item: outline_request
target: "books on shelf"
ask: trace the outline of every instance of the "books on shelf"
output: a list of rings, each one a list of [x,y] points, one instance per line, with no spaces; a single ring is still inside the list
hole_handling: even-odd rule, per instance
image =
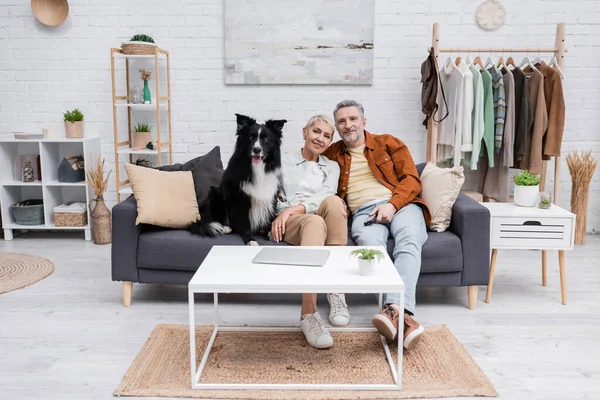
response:
[[[43,139],[45,134],[41,133],[31,133],[19,132],[15,132],[14,134],[14,138],[17,139]]]

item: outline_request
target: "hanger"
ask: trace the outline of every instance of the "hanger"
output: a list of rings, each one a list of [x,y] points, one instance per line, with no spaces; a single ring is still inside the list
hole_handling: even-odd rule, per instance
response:
[[[506,61],[506,65],[508,70],[508,65],[512,65],[514,67],[512,68],[517,68],[517,66],[512,56],[510,56]]]
[[[490,50],[490,53],[486,61],[485,66],[491,65],[491,66],[495,67],[496,63],[496,61],[492,56]]]
[[[560,68],[558,64],[557,60],[555,56],[552,56],[552,57],[550,60],[548,65],[551,67],[553,66],[559,73],[561,77],[561,79],[564,79],[565,77],[563,72]]]
[[[486,69],[485,68],[479,55],[473,60],[473,64],[475,65],[479,65],[481,69],[482,70]]]
[[[542,62],[542,60],[540,56],[539,47],[538,48],[538,53],[537,57],[534,58],[532,62],[532,64],[541,64]]]
[[[498,67],[502,67],[506,69],[508,69],[503,57],[504,51],[504,47],[501,55],[496,65]]]
[[[467,65],[468,66],[470,67],[474,65],[470,57],[470,48],[468,48],[467,51],[467,57],[465,61]]]
[[[523,59],[519,65],[518,68],[523,69],[524,65],[528,65],[532,70],[537,71],[537,69],[529,57],[528,52],[527,53],[527,54]]]

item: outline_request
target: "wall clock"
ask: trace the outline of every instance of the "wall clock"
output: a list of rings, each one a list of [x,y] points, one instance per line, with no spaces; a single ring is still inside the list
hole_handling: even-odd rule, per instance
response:
[[[495,0],[484,0],[478,7],[475,15],[477,24],[481,28],[485,30],[494,30],[501,26],[504,22],[506,14],[506,11],[504,7],[499,1]]]

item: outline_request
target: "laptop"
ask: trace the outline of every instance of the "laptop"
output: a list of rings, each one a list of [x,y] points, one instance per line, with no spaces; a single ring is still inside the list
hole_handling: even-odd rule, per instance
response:
[[[308,249],[285,247],[278,248],[276,247],[265,247],[253,258],[252,262],[262,264],[277,264],[301,266],[307,266],[320,267],[324,266],[330,254],[330,250]]]

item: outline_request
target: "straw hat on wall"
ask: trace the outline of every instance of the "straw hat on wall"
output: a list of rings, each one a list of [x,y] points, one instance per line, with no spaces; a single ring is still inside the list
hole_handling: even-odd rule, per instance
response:
[[[69,7],[67,0],[31,0],[31,7],[34,15],[43,24],[51,26],[58,26],[68,17]]]

